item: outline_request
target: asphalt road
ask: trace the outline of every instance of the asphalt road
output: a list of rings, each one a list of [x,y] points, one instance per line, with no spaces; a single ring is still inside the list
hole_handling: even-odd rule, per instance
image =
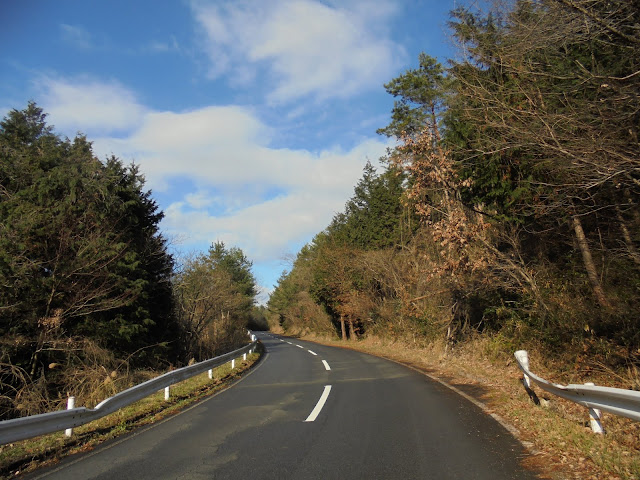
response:
[[[56,467],[38,472],[27,478],[66,479],[243,479],[532,479],[537,477],[519,464],[526,454],[522,446],[497,422],[461,396],[418,373],[395,363],[357,352],[259,333],[267,352],[263,360],[236,385],[168,419],[105,445],[89,453],[67,458]]]

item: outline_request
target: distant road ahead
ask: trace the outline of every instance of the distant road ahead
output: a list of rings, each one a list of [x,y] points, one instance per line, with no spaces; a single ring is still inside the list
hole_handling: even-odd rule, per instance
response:
[[[175,416],[97,449],[93,452],[68,458],[58,466],[27,477],[52,479],[154,479],[435,479],[533,479],[537,477],[519,465],[527,452],[503,427],[468,401],[422,375],[395,363],[357,352],[259,333],[267,351],[266,356],[252,372],[235,386],[190,408]]]

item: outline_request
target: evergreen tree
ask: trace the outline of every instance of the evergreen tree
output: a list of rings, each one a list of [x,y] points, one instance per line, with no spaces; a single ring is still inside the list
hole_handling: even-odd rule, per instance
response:
[[[419,57],[419,68],[408,70],[403,74],[393,79],[384,86],[388,93],[400,99],[395,101],[391,114],[391,122],[388,126],[378,129],[377,133],[399,138],[406,135],[411,137],[419,133],[428,126],[435,126],[442,111],[446,94],[450,87],[450,83],[441,64],[431,56],[421,53]]]
[[[208,256],[208,260],[214,268],[219,268],[227,272],[230,276],[238,292],[245,297],[249,304],[253,305],[257,292],[255,279],[251,270],[253,264],[238,247],[226,248],[223,242],[216,242],[209,247]]]
[[[1,333],[30,339],[17,357],[18,363],[33,375],[58,355],[65,355],[64,349],[49,348],[53,343],[76,336],[88,337],[117,352],[126,353],[171,339],[170,294],[169,280],[173,262],[157,227],[162,215],[148,192],[144,191],[144,180],[135,166],[125,167],[115,157],[103,164],[93,156],[91,143],[81,134],[72,141],[58,137],[45,122],[46,116],[33,102],[23,111],[12,110],[0,124],[0,297],[2,313]]]
[[[402,247],[410,238],[417,225],[417,221],[413,208],[407,206],[404,197],[404,184],[406,177],[402,172],[393,167],[388,168],[381,174],[377,174],[371,163],[367,162],[362,177],[354,188],[354,194],[346,204],[344,212],[337,214],[328,227],[327,231],[333,241],[361,249],[378,249],[390,247]]]

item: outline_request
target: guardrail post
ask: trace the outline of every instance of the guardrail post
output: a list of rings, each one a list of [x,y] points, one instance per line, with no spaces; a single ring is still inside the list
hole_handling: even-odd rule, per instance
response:
[[[170,386],[166,386],[164,390],[164,397],[165,401],[169,401],[170,397]]]
[[[536,406],[541,404],[540,400],[535,392],[532,390],[530,377],[525,373],[523,374],[522,382],[527,393]],[[515,356],[524,369],[528,371],[530,370],[530,365],[528,353],[526,350],[520,350],[515,352]]]
[[[243,356],[243,361],[246,361],[247,357],[247,353],[244,353]]]
[[[590,425],[593,432],[597,434],[604,434],[604,429],[602,423],[602,414],[600,410],[593,408],[589,408],[590,421]],[[589,382],[584,384],[587,386],[595,386],[594,382]]]
[[[167,373],[118,393],[102,401],[94,408],[78,408],[75,404],[75,397],[68,396],[67,409],[40,415],[0,421],[0,445],[4,445],[36,436],[57,432],[69,436],[73,434],[72,429],[102,417],[132,403],[148,396],[161,394],[163,388],[165,388],[165,398],[169,400],[170,390],[167,386],[202,373],[206,370],[212,370],[227,363],[231,357],[246,351],[246,346],[228,353],[206,360],[204,364],[187,366]]]
[[[208,371],[208,377],[210,380],[213,379],[213,371],[214,370],[210,369]]]
[[[75,398],[74,396],[70,396],[68,397],[67,406],[67,410],[69,410],[75,408]],[[73,428],[69,428],[65,430],[65,436],[67,437],[71,437],[73,433]]]
[[[528,370],[530,369],[530,365],[528,353],[526,350],[521,350],[516,353],[520,362],[525,369]],[[523,382],[526,388],[531,388],[531,382],[529,376],[523,373]]]
[[[235,359],[232,359],[231,362],[231,369],[233,370],[235,367]]]

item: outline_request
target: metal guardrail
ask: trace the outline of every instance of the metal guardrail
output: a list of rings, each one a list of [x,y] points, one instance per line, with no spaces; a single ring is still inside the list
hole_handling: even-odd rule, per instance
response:
[[[536,375],[529,370],[529,363],[528,352],[520,350],[514,354],[525,377],[525,387],[530,387],[529,380],[533,381],[542,389],[552,394],[566,399],[593,410],[600,410],[635,420],[640,422],[640,392],[616,388],[597,386],[590,384],[581,385],[577,384],[570,384],[565,386],[552,383]]]
[[[256,337],[252,335],[252,342],[244,347],[220,356],[169,372],[123,391],[102,401],[93,409],[82,407],[7,420],[0,422],[0,445],[1,445],[79,426],[105,416],[161,390],[169,386],[211,369],[219,366],[247,353],[251,353],[255,347],[257,342]]]

